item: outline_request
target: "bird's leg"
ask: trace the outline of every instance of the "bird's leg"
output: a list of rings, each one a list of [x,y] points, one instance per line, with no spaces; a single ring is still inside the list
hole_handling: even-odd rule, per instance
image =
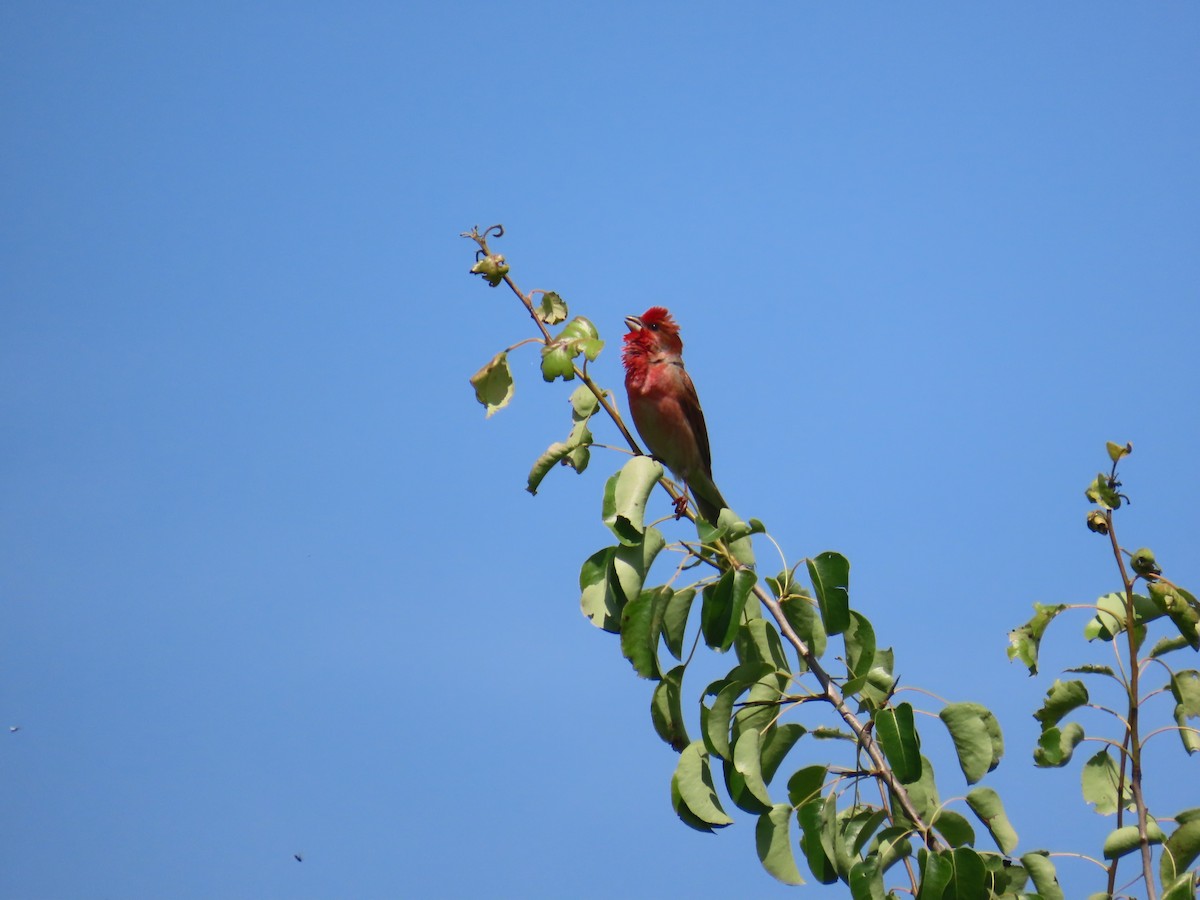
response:
[[[677,520],[683,517],[688,505],[688,496],[685,488],[682,494],[674,501],[675,513],[674,518]]]

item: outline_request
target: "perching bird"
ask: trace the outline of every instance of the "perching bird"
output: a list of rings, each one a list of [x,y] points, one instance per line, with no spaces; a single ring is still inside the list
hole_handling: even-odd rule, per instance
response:
[[[694,384],[684,368],[679,328],[666,308],[655,306],[640,316],[625,317],[629,331],[624,337],[622,360],[626,371],[625,382],[630,410],[635,425],[651,454],[666,465],[691,491],[701,516],[714,525],[721,509],[728,506],[712,480],[710,446],[705,421]]]

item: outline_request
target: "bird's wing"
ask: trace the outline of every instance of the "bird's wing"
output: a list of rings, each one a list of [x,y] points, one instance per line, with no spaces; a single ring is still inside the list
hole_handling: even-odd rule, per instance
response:
[[[710,480],[712,476],[710,442],[703,413],[695,386],[685,369],[681,368],[680,372],[688,403],[684,404],[684,412],[690,427],[694,433],[703,465],[704,473]]]

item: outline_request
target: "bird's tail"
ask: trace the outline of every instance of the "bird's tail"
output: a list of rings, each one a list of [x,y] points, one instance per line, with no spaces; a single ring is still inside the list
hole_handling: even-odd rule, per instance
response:
[[[688,483],[700,515],[711,524],[716,525],[721,510],[729,507],[718,489],[711,479],[703,478],[693,478]]]

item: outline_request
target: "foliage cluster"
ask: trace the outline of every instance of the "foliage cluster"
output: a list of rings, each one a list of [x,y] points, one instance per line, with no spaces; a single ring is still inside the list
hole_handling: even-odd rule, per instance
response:
[[[595,627],[619,636],[620,652],[640,677],[654,681],[649,720],[658,736],[679,754],[669,793],[680,821],[703,832],[730,826],[727,802],[756,818],[756,845],[761,866],[783,883],[802,885],[801,861],[816,882],[846,885],[855,900],[881,900],[906,893],[918,898],[1063,898],[1052,859],[1065,853],[1031,848],[1017,855],[1018,835],[996,790],[982,783],[1001,761],[1005,747],[999,721],[983,704],[967,701],[943,703],[936,716],[952,741],[968,790],[961,801],[942,801],[932,764],[922,753],[918,713],[895,673],[894,649],[882,646],[868,617],[850,604],[850,563],[836,551],[819,552],[766,578],[757,572],[753,539],[770,538],[761,522],[724,510],[716,524],[693,517],[697,536],[669,541],[657,521],[647,521],[647,507],[656,486],[676,500],[682,495],[658,462],[643,454],[610,397],[587,372],[605,345],[591,320],[571,314],[559,293],[518,289],[505,259],[488,246],[502,227],[464,233],[479,246],[472,272],[494,287],[506,284],[520,300],[539,333],[493,356],[470,380],[489,417],[511,401],[514,385],[507,355],[524,343],[539,344],[543,379],[580,382],[570,396],[571,430],[535,459],[526,486],[534,494],[556,465],[585,471],[594,445],[591,422],[599,414],[611,420],[633,455],[604,484],[603,518],[612,542],[585,559],[579,577],[582,612]],[[1114,514],[1125,501],[1116,466],[1133,448],[1109,443],[1110,468],[1088,485],[1088,528],[1109,540],[1121,588],[1083,606],[1035,604],[1035,616],[1010,633],[1009,656],[1036,674],[1040,644],[1050,623],[1067,610],[1086,609],[1085,639],[1111,643],[1116,666],[1084,665],[1067,670],[1078,677],[1054,681],[1035,716],[1041,727],[1034,765],[1064,768],[1084,740],[1101,744],[1081,769],[1083,800],[1116,821],[1101,851],[1106,886],[1091,898],[1116,898],[1136,884],[1149,898],[1195,898],[1200,847],[1200,807],[1154,816],[1144,795],[1143,751],[1147,741],[1173,732],[1189,756],[1200,749],[1200,670],[1173,668],[1167,661],[1200,648],[1200,604],[1193,595],[1164,576],[1149,548],[1127,553],[1118,543]],[[705,685],[697,700],[685,697],[684,676],[702,646],[717,654],[732,654],[727,674]],[[781,775],[790,750],[802,740],[823,742],[828,760]],[[1173,724],[1147,731],[1141,720],[1148,699],[1165,694],[1174,699]],[[1115,722],[1115,737],[1086,734],[1076,715],[1087,708]],[[1118,866],[1130,854],[1141,862],[1134,880],[1118,889]],[[698,728],[689,729],[684,705],[698,702]],[[1112,707],[1091,698],[1097,687],[1119,699]],[[1168,633],[1146,649],[1151,627]]]

